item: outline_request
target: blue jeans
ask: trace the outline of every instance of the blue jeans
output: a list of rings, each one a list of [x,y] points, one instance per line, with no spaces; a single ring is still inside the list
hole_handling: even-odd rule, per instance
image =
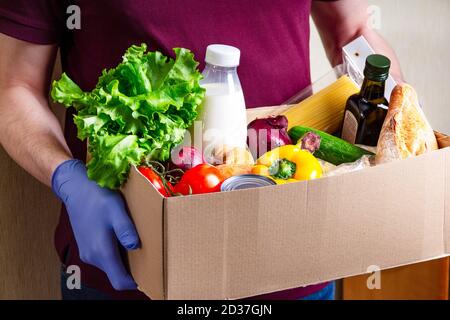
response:
[[[111,298],[107,295],[95,289],[87,287],[81,284],[81,289],[68,289],[67,284],[68,275],[63,269],[61,272],[61,282],[60,282],[62,298],[64,300],[110,300]],[[335,288],[334,281],[324,288],[306,297],[300,300],[334,300]]]
[[[335,282],[331,282],[331,283],[322,289],[316,292],[301,299],[302,300],[334,300],[335,298]]]

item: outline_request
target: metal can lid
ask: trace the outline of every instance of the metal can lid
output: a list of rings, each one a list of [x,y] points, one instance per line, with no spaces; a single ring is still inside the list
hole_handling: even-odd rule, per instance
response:
[[[221,186],[221,191],[229,191],[246,189],[255,188],[274,185],[276,184],[273,180],[267,177],[259,175],[251,174],[245,174],[241,175],[233,176],[224,181]]]

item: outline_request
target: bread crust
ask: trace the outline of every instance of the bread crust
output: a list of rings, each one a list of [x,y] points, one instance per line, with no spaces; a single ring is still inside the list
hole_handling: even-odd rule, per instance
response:
[[[375,161],[376,164],[399,160],[418,155],[438,149],[436,138],[433,131],[424,114],[419,104],[417,94],[413,87],[407,84],[404,84],[396,86],[392,92],[388,111],[380,133]]]

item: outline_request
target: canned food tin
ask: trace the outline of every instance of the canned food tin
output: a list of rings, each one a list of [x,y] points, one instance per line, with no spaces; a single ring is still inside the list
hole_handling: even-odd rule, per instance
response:
[[[224,181],[221,186],[221,191],[229,191],[245,189],[255,188],[274,185],[276,184],[273,180],[267,177],[259,175],[251,174],[245,174],[241,175],[233,176]]]

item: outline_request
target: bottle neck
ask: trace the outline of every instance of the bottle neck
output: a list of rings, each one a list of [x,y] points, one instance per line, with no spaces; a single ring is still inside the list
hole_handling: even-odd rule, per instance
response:
[[[225,67],[214,65],[209,63],[205,63],[205,66],[204,71],[205,71],[222,72],[226,73],[231,72],[237,72],[237,66],[235,67]]]
[[[240,82],[238,76],[237,71],[237,67],[223,67],[206,63],[205,67],[202,73],[203,78],[200,82],[201,85],[214,84],[220,84],[222,88],[226,88],[227,93],[241,92],[242,90]]]
[[[385,99],[384,94],[385,96],[385,80],[381,81],[369,80],[371,79],[365,78],[361,88],[360,95],[363,99],[371,103],[375,104],[379,104],[383,103]]]

